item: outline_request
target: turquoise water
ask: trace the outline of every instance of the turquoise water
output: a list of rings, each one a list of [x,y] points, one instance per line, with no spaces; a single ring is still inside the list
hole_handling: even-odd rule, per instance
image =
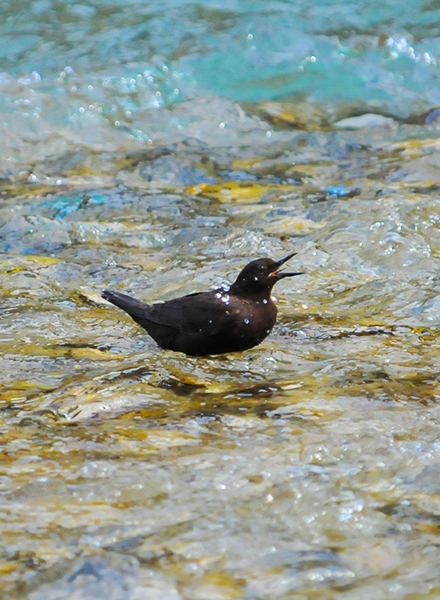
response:
[[[429,1],[346,2],[316,1],[275,2],[255,1],[212,1],[198,2],[164,0],[160,2],[100,0],[78,3],[63,1],[38,0],[31,2],[3,2],[0,12],[0,54],[2,75],[0,93],[1,103],[17,110],[41,108],[37,98],[28,95],[49,95],[56,104],[67,99],[64,118],[72,119],[74,110],[92,103],[99,115],[115,116],[119,110],[132,111],[165,105],[204,95],[220,95],[236,100],[300,99],[327,105],[342,103],[367,103],[381,109],[404,115],[440,102],[439,72],[440,48],[440,10],[437,3]]]

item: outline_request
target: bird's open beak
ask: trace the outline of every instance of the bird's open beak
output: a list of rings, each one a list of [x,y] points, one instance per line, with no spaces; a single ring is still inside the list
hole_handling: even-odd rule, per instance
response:
[[[286,277],[290,277],[305,274],[302,272],[280,272],[279,270],[281,266],[291,258],[297,254],[293,253],[276,262],[273,272],[268,276],[272,277],[276,277],[278,280]]]

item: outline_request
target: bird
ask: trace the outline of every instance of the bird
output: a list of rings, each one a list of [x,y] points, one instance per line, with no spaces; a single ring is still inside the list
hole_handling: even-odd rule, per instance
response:
[[[118,291],[104,290],[101,296],[107,301],[122,309],[137,323],[142,326],[162,349],[185,353],[190,356],[205,356],[244,351],[260,344],[269,334],[276,323],[277,309],[271,297],[271,291],[275,284],[282,279],[304,274],[300,272],[292,272],[280,271],[281,266],[297,253],[293,253],[278,261],[267,258],[261,258],[248,263],[241,271],[233,284],[205,292],[195,293],[162,302],[147,304]]]

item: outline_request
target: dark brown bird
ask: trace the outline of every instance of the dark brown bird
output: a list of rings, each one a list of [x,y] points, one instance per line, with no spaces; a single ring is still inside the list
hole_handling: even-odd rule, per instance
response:
[[[195,293],[164,302],[150,305],[141,302],[127,295],[115,291],[105,290],[102,297],[125,311],[140,325],[144,328],[160,347],[194,356],[201,356],[241,351],[254,347],[263,341],[271,331],[276,322],[277,308],[271,297],[272,287],[281,279],[303,274],[299,272],[279,272],[280,267],[295,254],[291,254],[279,261],[263,258],[250,262],[239,274],[236,281],[229,288],[223,287],[207,292]]]

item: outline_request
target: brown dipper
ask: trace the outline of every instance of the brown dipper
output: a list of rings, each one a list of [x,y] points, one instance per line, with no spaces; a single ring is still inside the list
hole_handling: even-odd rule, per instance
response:
[[[160,347],[194,356],[201,356],[226,353],[246,350],[260,344],[268,335],[276,323],[277,309],[271,297],[271,291],[276,282],[284,278],[303,274],[298,272],[279,272],[280,267],[295,254],[291,254],[279,261],[263,258],[250,262],[239,274],[236,281],[229,288],[223,287],[208,292],[196,293],[152,305],[145,304],[127,295],[106,289],[102,294],[103,298],[125,311],[140,325],[144,328]]]

